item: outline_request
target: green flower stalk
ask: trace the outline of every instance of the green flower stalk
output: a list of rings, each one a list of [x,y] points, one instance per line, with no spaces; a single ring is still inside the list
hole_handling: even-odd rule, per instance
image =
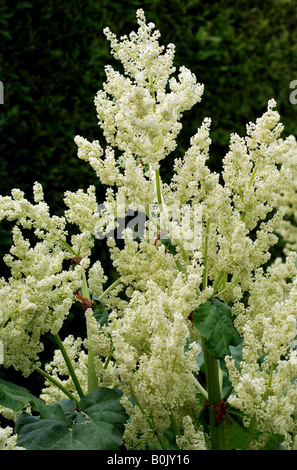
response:
[[[54,338],[56,343],[62,354],[74,384],[78,394],[81,399],[84,395],[84,394],[78,380],[74,369],[70,359],[68,356],[67,352],[58,334],[53,336],[55,337]]]

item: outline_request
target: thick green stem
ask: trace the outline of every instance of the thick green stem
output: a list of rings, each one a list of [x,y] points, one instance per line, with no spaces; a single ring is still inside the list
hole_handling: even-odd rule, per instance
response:
[[[99,386],[95,368],[95,357],[94,353],[92,349],[92,345],[91,334],[89,328],[88,321],[87,323],[87,336],[89,344],[88,355],[88,393],[90,393],[96,390]],[[85,272],[83,270],[82,281],[83,279],[82,288],[82,295],[89,300],[91,300],[87,283]]]
[[[120,277],[119,279],[118,279],[107,288],[99,297],[100,301],[101,300],[112,290],[122,282]]]
[[[60,242],[65,249],[72,255],[75,256],[79,256],[79,254],[75,252],[71,246],[65,241],[61,239],[60,238]]]
[[[98,380],[96,374],[94,359],[94,354],[91,348],[88,351],[88,393],[90,393],[98,389],[99,383],[98,385]]]
[[[155,177],[156,191],[158,208],[160,212],[159,217],[159,221],[157,222],[160,230],[164,230],[164,220],[162,223],[162,215],[164,212],[162,197],[161,186],[160,173],[158,168],[156,171],[155,169]]]
[[[157,199],[158,205],[161,211],[162,208],[162,200],[161,189],[160,176],[159,169],[155,170],[155,172],[156,187]]]
[[[213,288],[213,292],[212,297],[214,297],[217,293],[220,286],[224,277],[225,277],[225,271],[221,269],[218,274],[212,286]]]
[[[64,393],[70,399],[75,401],[77,406],[78,406],[78,402],[74,396],[60,383],[55,379],[37,366],[34,366],[34,370],[44,377],[45,378],[52,383]]]
[[[224,427],[224,422],[216,425],[215,420],[216,409],[214,405],[221,401],[221,389],[218,360],[211,356],[207,350],[205,346],[205,341],[202,337],[202,346],[204,358],[204,363],[206,378],[208,397],[209,408],[208,406],[209,414],[209,419],[211,446],[212,450],[225,450]]]
[[[244,267],[238,274],[225,288],[218,292],[216,292],[216,294],[218,298],[229,289],[232,287],[237,283],[245,269]]]
[[[266,401],[269,396],[271,392],[272,380],[273,379],[274,363],[272,363],[270,369],[269,377],[267,387],[265,392],[263,396],[263,401]]]
[[[73,382],[78,393],[81,399],[84,395],[84,394],[78,380],[72,364],[70,359],[64,346],[58,334],[54,335],[53,335],[57,345],[60,350],[62,354]]]
[[[203,290],[206,289],[208,282],[208,253],[209,231],[210,221],[208,220],[206,228],[205,236],[204,249],[204,267],[202,284],[202,288]]]
[[[170,417],[170,419],[171,427],[175,435],[176,436],[180,436],[181,434],[181,433],[176,422],[173,412],[171,412]]]

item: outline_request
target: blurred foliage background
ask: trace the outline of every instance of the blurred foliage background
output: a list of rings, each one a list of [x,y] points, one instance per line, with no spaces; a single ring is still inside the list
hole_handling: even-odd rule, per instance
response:
[[[102,29],[107,26],[118,35],[128,34],[132,30],[137,29],[135,13],[141,6],[145,11],[147,21],[153,21],[161,33],[161,42],[165,45],[172,41],[176,46],[176,66],[186,65],[205,86],[202,102],[184,115],[183,128],[178,140],[179,148],[164,163],[162,174],[166,178],[174,158],[182,155],[188,146],[189,140],[206,116],[212,117],[210,168],[220,172],[222,159],[227,151],[231,132],[245,135],[245,124],[264,114],[269,98],[275,98],[285,127],[284,137],[290,134],[297,135],[297,106],[290,103],[290,82],[297,79],[297,2],[293,0],[230,1],[174,0],[115,1],[107,0],[36,0],[28,1],[0,0],[0,79],[4,85],[4,104],[0,106],[0,194],[9,195],[14,186],[22,189],[30,200],[34,181],[38,181],[43,185],[46,200],[54,213],[61,215],[64,210],[63,195],[66,190],[75,191],[95,183],[100,194],[104,192],[90,166],[78,159],[74,136],[80,134],[89,140],[98,139],[104,147],[101,131],[98,126],[93,99],[105,79],[104,66],[115,62],[109,52],[109,46]],[[11,239],[8,225],[4,221],[0,229],[0,258],[8,251]],[[100,257],[104,261],[108,255],[99,245]],[[6,271],[2,262],[0,276]]]

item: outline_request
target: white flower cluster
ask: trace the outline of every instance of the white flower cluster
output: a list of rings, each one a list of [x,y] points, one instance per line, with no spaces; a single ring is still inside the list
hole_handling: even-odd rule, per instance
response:
[[[140,8],[137,13],[139,28],[137,33],[133,32],[128,36],[123,36],[119,42],[115,36],[107,27],[104,32],[111,44],[111,50],[114,57],[122,62],[124,69],[125,75],[120,74],[110,66],[106,66],[107,81],[104,85],[104,90],[98,92],[95,101],[99,123],[103,130],[107,143],[120,149],[129,155],[133,154],[154,168],[158,168],[160,160],[165,158],[176,146],[176,138],[182,127],[180,121],[183,112],[189,109],[200,100],[203,92],[203,86],[197,83],[194,75],[185,67],[181,68],[177,79],[168,77],[176,70],[173,66],[174,47],[171,43],[164,53],[164,46],[160,46],[158,40],[160,35],[158,31],[152,32],[154,28],[154,23],[146,24],[144,13]],[[92,159],[92,164],[96,166],[96,158],[100,158],[102,151],[97,141],[90,144],[85,140],[80,142],[84,147],[80,154]],[[108,164],[115,168],[113,157],[108,158]],[[117,177],[115,169],[112,173]],[[170,91],[166,92],[168,86]]]
[[[25,449],[21,447],[16,445],[17,437],[18,436],[13,433],[13,428],[9,426],[7,426],[4,428],[0,427],[0,450],[25,450]]]
[[[6,265],[10,268],[11,274],[8,280],[0,278],[0,339],[3,345],[4,367],[12,366],[21,371],[26,376],[32,372],[32,360],[38,365],[38,355],[44,349],[40,337],[49,332],[54,335],[58,333],[75,300],[74,292],[81,287],[82,269],[88,266],[91,245],[90,238],[92,227],[85,227],[86,223],[91,224],[92,217],[87,211],[87,201],[92,199],[92,195],[85,194],[83,215],[79,220],[79,212],[82,208],[77,201],[76,195],[67,194],[66,201],[70,207],[67,213],[69,220],[64,217],[50,216],[48,206],[43,200],[42,188],[37,182],[34,186],[34,204],[26,199],[20,190],[12,190],[12,196],[0,197],[0,219],[6,218],[15,224],[12,229],[13,244],[9,252],[4,258]],[[81,233],[72,236],[72,245],[84,258],[81,263],[75,263],[71,264],[70,259],[73,255],[63,248],[67,235],[66,225],[68,221],[81,223]],[[33,230],[36,241],[35,245],[31,245],[29,241],[25,236],[26,230]],[[79,192],[81,199],[83,194]]]
[[[282,129],[274,100],[270,100],[266,112],[256,122],[247,124],[247,137],[231,136],[229,151],[223,160],[222,180],[207,167],[210,143],[210,118],[204,119],[183,158],[175,160],[173,177],[167,185],[161,181],[158,171],[161,162],[175,147],[182,113],[200,100],[203,88],[187,68],[181,69],[177,80],[169,77],[175,72],[173,65],[174,47],[170,44],[166,50],[158,42],[160,35],[152,23],[146,24],[143,10],[137,10],[139,31],[119,39],[106,28],[105,33],[110,42],[113,55],[123,63],[124,75],[106,66],[107,81],[97,95],[95,101],[100,126],[109,145],[104,152],[98,141],[90,142],[77,135],[78,157],[90,163],[103,184],[108,185],[105,208],[97,224],[102,234],[115,229],[117,219],[125,216],[125,207],[141,208],[148,217],[141,240],[134,238],[132,229],[126,228],[123,233],[124,246],[120,249],[112,237],[107,242],[113,263],[125,288],[126,299],[111,295],[106,301],[112,310],[108,323],[98,335],[98,345],[102,358],[97,363],[98,376],[103,384],[117,383],[117,374],[124,393],[123,401],[131,418],[126,428],[125,438],[127,447],[142,448],[169,425],[169,414],[174,411],[175,419],[184,432],[179,442],[182,448],[203,448],[205,443],[201,436],[201,429],[194,424],[187,410],[194,409],[197,367],[197,337],[189,320],[191,312],[213,295],[234,306],[235,324],[243,339],[243,363],[239,373],[232,361],[228,360],[230,379],[235,389],[229,403],[249,414],[256,414],[263,426],[272,431],[273,426],[268,424],[269,414],[273,416],[275,427],[288,435],[293,428],[280,425],[279,406],[272,407],[276,396],[271,392],[283,375],[278,373],[283,369],[292,379],[294,352],[284,361],[296,329],[296,316],[294,312],[295,282],[287,284],[285,279],[296,275],[293,257],[289,257],[285,264],[278,262],[266,274],[262,268],[270,258],[270,249],[277,241],[276,231],[280,232],[285,211],[280,196],[291,183],[297,167],[292,136],[284,141],[279,138]],[[186,206],[192,222],[199,213],[201,243],[191,250],[182,238],[174,238],[176,226],[163,224],[160,219],[173,208],[182,211]],[[288,386],[289,394],[284,410],[291,410],[295,385]],[[168,247],[161,243],[161,229],[166,229],[173,246]],[[157,220],[151,217],[152,205],[157,207]],[[274,368],[271,388],[269,382],[271,364]],[[249,293],[249,306],[243,301],[245,293]],[[117,158],[113,147],[117,147],[121,153]],[[265,359],[261,367],[258,362],[263,355]],[[282,418],[286,421],[288,413],[284,411]],[[138,406],[131,405],[137,399]]]
[[[278,196],[278,205],[285,207],[286,213],[281,225],[278,230],[278,232],[282,237],[285,243],[284,252],[286,255],[291,251],[297,251],[297,180],[296,167],[294,167],[292,177],[288,184],[282,188]],[[287,143],[287,147],[283,153],[283,158],[289,160],[293,158],[297,158],[297,143],[295,137],[291,136]],[[283,142],[280,138],[276,144],[277,150],[281,145],[283,148]]]
[[[272,109],[276,106],[275,100],[269,100],[267,112],[261,118],[257,119],[256,124],[250,123],[247,127],[247,137],[243,139],[236,135],[231,136],[230,149],[224,160],[224,170],[223,174],[225,185],[231,192],[233,204],[241,215],[247,228],[251,230],[255,227],[258,221],[263,220],[266,216],[275,206],[281,190],[285,187],[296,165],[297,154],[292,152],[287,156],[292,144],[291,137],[282,142],[279,137],[283,127],[279,122],[280,115]]]
[[[296,245],[284,216],[295,215],[296,186],[292,179],[297,171],[296,144],[294,138],[280,139],[282,129],[274,100],[269,101],[266,112],[256,122],[247,124],[246,138],[231,135],[229,151],[223,160],[222,176],[211,172],[207,165],[210,142],[210,119],[204,119],[183,158],[174,160],[174,175],[166,184],[161,181],[159,167],[164,158],[175,149],[182,113],[200,101],[203,89],[191,72],[183,66],[173,78],[174,45],[163,48],[159,43],[160,34],[151,23],[147,24],[142,9],[137,11],[139,30],[119,39],[108,29],[104,30],[114,56],[124,66],[124,75],[106,66],[107,81],[94,99],[98,118],[108,145],[104,152],[98,140],[91,142],[80,136],[75,137],[79,158],[90,163],[102,183],[108,186],[104,206],[99,212],[95,188],[65,193],[65,217],[51,217],[39,184],[34,185],[35,205],[26,200],[21,192],[14,190],[13,197],[1,198],[0,219],[6,218],[17,223],[13,230],[14,245],[4,260],[11,270],[11,278],[0,280],[0,339],[4,345],[4,366],[12,365],[28,376],[32,360],[37,361],[42,347],[40,336],[47,332],[58,333],[76,297],[73,292],[80,289],[86,269],[88,294],[103,297],[109,311],[108,322],[100,326],[89,305],[84,313],[89,327],[86,341],[69,336],[65,341],[65,347],[74,362],[82,387],[86,389],[87,357],[82,345],[94,354],[94,366],[100,386],[119,387],[123,392],[123,403],[130,417],[125,430],[126,448],[142,449],[170,427],[172,420],[180,430],[177,441],[181,449],[204,449],[209,444],[197,419],[202,409],[196,391],[207,394],[198,381],[199,336],[192,323],[191,312],[214,296],[232,307],[234,324],[242,339],[242,360],[239,368],[231,356],[225,359],[233,391],[228,403],[246,414],[246,426],[253,418],[265,438],[276,432],[285,435],[285,445],[293,445],[292,437],[296,432],[296,351],[293,346],[296,335],[297,272],[295,255],[288,250]],[[122,230],[120,246],[112,236],[107,242],[112,263],[119,276],[119,283],[105,294],[103,288],[106,278],[99,260],[90,266],[90,258],[96,235],[114,233],[127,209],[142,210],[146,217],[142,236],[129,226]],[[75,389],[59,353],[46,368],[71,394]],[[271,257],[270,248],[278,242],[277,231],[288,241],[286,262],[276,259],[269,268],[264,268]],[[48,382],[42,396],[49,402],[62,398]],[[39,241],[32,248],[19,227],[33,230]],[[71,247],[67,243],[66,223],[74,224],[79,231],[71,237]],[[193,245],[189,244],[191,232],[195,234]],[[80,258],[76,263],[70,264],[71,257]]]
[[[297,399],[296,368],[296,356],[297,352],[294,348],[294,341],[296,337],[297,305],[297,292],[296,255],[292,251],[284,264],[278,259],[265,273],[262,268],[257,270],[250,287],[248,305],[240,303],[234,306],[233,310],[236,315],[235,325],[243,338],[243,357],[238,370],[233,359],[229,358],[227,364],[231,381],[234,388],[234,394],[230,396],[229,403],[244,412],[246,416],[256,419],[258,430],[268,436],[276,430],[285,436],[285,445],[290,448],[292,441],[292,437],[297,431],[295,420]]]
[[[117,371],[124,387],[124,397],[123,401],[132,419],[132,425],[128,426],[125,438],[130,448],[139,446],[139,440],[135,434],[135,426],[134,415],[138,416],[136,421],[140,420],[138,407],[133,408],[128,400],[130,396],[137,396],[142,406],[154,424],[154,429],[147,430],[146,438],[152,441],[155,429],[163,432],[168,428],[170,411],[173,411],[177,422],[182,424],[183,408],[197,409],[196,396],[196,386],[197,382],[195,375],[198,371],[196,359],[200,351],[199,345],[195,342],[188,344],[189,328],[185,318],[185,314],[176,299],[180,299],[181,282],[175,282],[170,293],[164,292],[155,282],[149,281],[145,293],[135,291],[122,318],[114,318],[107,330],[111,338],[114,350],[113,355],[117,365]],[[145,445],[145,440],[141,439],[141,447]],[[146,416],[142,416],[142,423]]]

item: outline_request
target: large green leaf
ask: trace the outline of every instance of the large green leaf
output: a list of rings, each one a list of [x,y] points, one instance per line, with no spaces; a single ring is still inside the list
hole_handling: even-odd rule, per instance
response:
[[[71,400],[63,400],[56,404],[51,405],[47,407],[49,413],[45,416],[42,412],[39,416],[32,416],[25,412],[21,413],[16,422],[16,432],[18,436],[18,445],[30,450],[116,450],[123,444],[122,437],[124,429],[124,424],[127,419],[125,411],[120,402],[121,396],[120,391],[103,388],[95,391],[83,397],[80,401],[78,411],[76,408],[75,402]]]
[[[0,406],[11,409],[14,411],[20,411],[29,403],[33,404],[40,407],[42,406],[42,401],[33,395],[25,388],[4,380],[0,378]]]
[[[230,448],[236,450],[247,450],[252,441],[257,441],[261,435],[261,431],[256,428],[255,423],[252,419],[251,427],[245,427],[243,423],[244,415],[236,410],[234,415],[231,408],[227,415],[227,419],[225,425],[226,439]],[[284,440],[284,435],[277,433],[271,435],[268,439],[266,443],[260,450],[287,450],[282,444]]]
[[[165,245],[166,248],[168,252],[169,252],[173,255],[176,255],[177,251],[175,246],[173,245],[171,241],[168,237],[168,232],[164,232],[166,233],[161,234],[160,238],[160,242]]]
[[[202,337],[205,338],[205,345],[210,354],[215,358],[223,360],[226,355],[231,355],[230,346],[238,346],[241,342],[240,336],[233,324],[231,310],[229,306],[215,299],[207,301],[196,309],[193,313],[193,323],[195,328]]]
[[[93,296],[93,300],[95,304],[93,312],[94,317],[101,326],[107,323],[108,319],[109,313],[105,306],[104,302],[101,300],[94,294]]]

